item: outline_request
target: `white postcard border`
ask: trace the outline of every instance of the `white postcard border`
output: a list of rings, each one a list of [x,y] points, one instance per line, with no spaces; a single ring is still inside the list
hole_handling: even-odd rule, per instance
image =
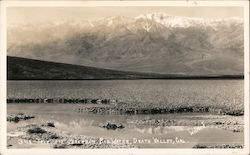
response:
[[[142,154],[146,155],[153,154],[217,154],[249,154],[249,86],[249,1],[194,1],[188,0],[186,1],[0,1],[1,8],[0,11],[1,18],[0,27],[1,28],[0,35],[1,35],[0,44],[1,51],[0,54],[0,70],[1,74],[0,79],[0,116],[1,120],[0,123],[1,133],[0,131],[1,147],[0,154],[23,154],[27,155],[32,154],[77,154],[115,154],[113,155],[122,154],[130,155],[137,154]],[[46,7],[78,7],[82,6],[86,7],[105,6],[141,6],[185,6],[189,7],[204,6],[240,6],[244,7],[244,102],[245,106],[244,119],[245,123],[244,132],[244,141],[245,145],[244,149],[7,149],[7,132],[6,113],[7,109],[6,100],[6,93],[7,89],[6,82],[7,74],[6,55],[6,45],[7,41],[6,28],[6,8],[11,7],[35,7],[33,6]]]

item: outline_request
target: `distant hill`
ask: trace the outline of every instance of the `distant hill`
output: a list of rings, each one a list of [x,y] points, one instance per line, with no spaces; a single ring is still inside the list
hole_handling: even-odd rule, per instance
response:
[[[163,78],[167,76],[165,75],[153,74],[148,74],[131,72],[117,71],[113,70],[103,69],[92,67],[83,66],[67,64],[50,62],[24,58],[16,57],[12,57],[8,56],[7,59],[8,76],[8,80],[33,79],[127,79],[150,78]]]
[[[92,67],[75,65],[60,63],[50,62],[24,58],[17,57],[13,57],[7,56],[7,79],[10,80],[66,80],[73,79],[71,80],[90,79],[94,80],[103,79],[107,79],[105,80],[112,79],[188,79],[221,78],[243,78],[243,75],[235,75],[213,76],[188,76],[168,74],[157,74],[145,73],[131,72],[111,70]]]

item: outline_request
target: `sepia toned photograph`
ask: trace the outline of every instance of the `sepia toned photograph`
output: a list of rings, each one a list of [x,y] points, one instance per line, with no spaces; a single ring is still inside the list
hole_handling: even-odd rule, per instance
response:
[[[244,84],[246,78],[244,74],[244,38],[245,22],[250,22],[244,20],[244,6],[175,6],[87,6],[15,6],[6,8],[6,86],[6,105],[7,149],[126,149],[130,148],[141,149],[231,149],[245,149],[244,136],[245,115]]]

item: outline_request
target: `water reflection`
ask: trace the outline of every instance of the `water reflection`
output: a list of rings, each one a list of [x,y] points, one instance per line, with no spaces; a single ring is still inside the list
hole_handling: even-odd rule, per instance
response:
[[[166,126],[147,124],[139,124],[131,122],[134,120],[142,120],[165,119],[181,119],[188,122],[188,121],[193,120],[199,118],[198,120],[210,118],[211,116],[205,117],[207,116],[195,115],[193,113],[191,118],[189,115],[180,114],[158,115],[132,115],[134,116],[126,115],[102,115],[86,114],[82,113],[80,114],[70,110],[76,108],[68,105],[59,110],[52,110],[55,108],[47,107],[43,107],[36,105],[33,106],[29,105],[22,105],[22,108],[12,107],[8,113],[15,113],[22,112],[28,114],[32,114],[36,116],[35,118],[27,121],[21,121],[18,123],[8,123],[8,131],[9,133],[18,127],[24,126],[30,124],[37,124],[44,123],[48,121],[52,121],[57,128],[70,134],[91,136],[95,137],[110,138],[126,139],[133,140],[134,138],[143,140],[148,139],[153,140],[153,138],[166,139],[173,139],[177,137],[184,140],[190,143],[185,145],[185,147],[191,147],[197,143],[243,143],[243,139],[244,133],[242,132],[237,133],[216,128],[208,127],[204,125],[200,126]],[[125,127],[124,129],[108,130],[100,126],[107,122],[115,122],[123,124]],[[153,144],[137,144],[143,147],[158,147],[158,144],[151,143]],[[183,147],[184,143],[183,145],[179,145],[171,146],[170,147]],[[167,146],[162,144],[162,147],[169,147]]]
[[[133,129],[139,133],[144,134],[164,135],[169,134],[175,132],[187,131],[190,135],[196,134],[197,133],[201,130],[207,128],[204,126],[160,126],[156,127],[144,127],[142,128],[136,127]]]

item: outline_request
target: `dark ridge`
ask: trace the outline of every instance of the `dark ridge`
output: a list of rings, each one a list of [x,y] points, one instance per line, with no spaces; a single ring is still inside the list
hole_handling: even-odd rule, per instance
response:
[[[17,57],[7,56],[7,79],[10,80],[122,80],[145,79],[205,79],[209,80],[220,79],[244,79],[244,75],[225,75],[219,76],[221,75],[201,76],[190,76],[170,74],[164,74],[144,73],[124,71],[120,71],[108,69],[97,68],[95,67],[83,66],[68,64],[52,62],[37,60]]]

